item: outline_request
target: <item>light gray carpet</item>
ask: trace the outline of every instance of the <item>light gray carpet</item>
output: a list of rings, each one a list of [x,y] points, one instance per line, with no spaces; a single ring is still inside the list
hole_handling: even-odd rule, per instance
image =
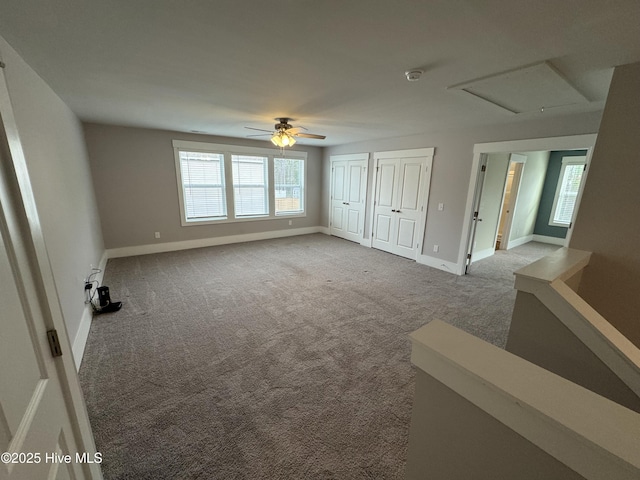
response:
[[[502,347],[505,343],[515,294],[512,272],[557,248],[533,243],[476,263],[471,274],[461,278],[402,258],[333,237],[313,235],[109,260],[105,278],[113,299],[125,302],[120,312],[94,317],[80,374],[98,449],[103,453],[104,479],[403,479],[413,392],[413,374],[408,334],[436,317]]]

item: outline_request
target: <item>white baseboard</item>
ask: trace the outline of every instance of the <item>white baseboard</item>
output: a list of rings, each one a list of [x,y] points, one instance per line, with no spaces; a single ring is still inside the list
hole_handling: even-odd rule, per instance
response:
[[[82,361],[91,325],[93,313],[91,307],[87,305],[84,310],[77,333],[72,346],[73,356],[77,372],[79,371]]]
[[[115,258],[149,254],[166,252],[205,247],[262,240],[317,233],[325,233],[326,227],[316,226],[314,227],[308,227],[284,230],[279,230],[248,234],[243,234],[183,241],[141,245],[136,246],[115,248],[106,250],[108,258]]]
[[[329,227],[320,226],[316,228],[320,229],[318,231],[318,233],[322,233],[326,235],[331,235]]]
[[[79,327],[72,345],[72,353],[77,371],[80,368],[90,329],[93,316],[93,311],[90,305],[85,305],[80,322]],[[102,285],[106,265],[108,258],[107,252],[105,249],[97,267],[100,271],[95,275],[95,279]]]
[[[533,237],[533,241],[550,244],[562,246],[567,246],[565,245],[566,241],[566,238],[562,238],[540,235],[534,234]]]
[[[472,262],[475,262],[491,256],[495,254],[495,248],[489,248],[476,252],[474,251],[472,254]]]
[[[527,243],[533,240],[533,235],[526,235],[528,236],[521,237],[512,241],[511,240],[509,241],[507,246],[507,250]]]
[[[458,275],[462,275],[464,271],[464,268],[459,266],[457,263],[447,261],[433,257],[425,255],[419,254],[416,259],[417,263],[418,263],[442,270],[446,272]]]

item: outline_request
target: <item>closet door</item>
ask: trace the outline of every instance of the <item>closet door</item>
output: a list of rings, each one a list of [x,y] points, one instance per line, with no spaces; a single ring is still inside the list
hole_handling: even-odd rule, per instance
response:
[[[332,160],[331,189],[332,187],[331,200],[330,234],[359,243],[363,236],[367,180],[367,169],[368,159],[351,159],[349,160]]]
[[[424,220],[426,215],[425,205],[428,194],[429,181],[432,156],[409,154],[401,152],[386,152],[386,156],[377,159],[376,166],[376,186],[373,221],[372,247],[409,258],[416,259],[422,242]]]

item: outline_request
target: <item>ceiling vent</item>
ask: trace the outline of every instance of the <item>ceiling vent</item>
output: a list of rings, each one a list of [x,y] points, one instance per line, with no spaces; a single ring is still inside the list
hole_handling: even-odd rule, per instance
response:
[[[539,111],[550,108],[573,105],[590,101],[581,93],[559,72],[550,63],[546,61],[504,72],[480,78],[448,87],[449,90],[460,91],[464,93],[509,113],[516,114]]]

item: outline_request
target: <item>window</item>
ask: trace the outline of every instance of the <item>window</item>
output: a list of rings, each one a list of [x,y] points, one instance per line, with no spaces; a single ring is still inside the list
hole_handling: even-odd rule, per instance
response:
[[[235,215],[238,217],[246,216],[265,215],[269,215],[268,200],[267,163],[268,158],[264,157],[238,155],[232,155],[232,164],[235,210]]]
[[[274,158],[274,165],[275,201],[275,211],[276,215],[298,214],[304,211],[304,161],[299,159],[279,158]]]
[[[270,149],[173,140],[175,154],[177,182],[179,195],[181,222],[183,226],[192,225],[275,219],[282,216],[305,216],[307,152],[287,151],[285,156],[281,151]]]
[[[186,220],[191,221],[199,219],[209,219],[227,216],[224,175],[224,160],[222,155],[218,154],[199,152],[188,152],[180,151],[179,155],[184,207]]]
[[[548,225],[564,227],[569,227],[571,223],[576,202],[586,162],[586,156],[575,156],[573,157],[563,157],[562,164],[550,218]]]

